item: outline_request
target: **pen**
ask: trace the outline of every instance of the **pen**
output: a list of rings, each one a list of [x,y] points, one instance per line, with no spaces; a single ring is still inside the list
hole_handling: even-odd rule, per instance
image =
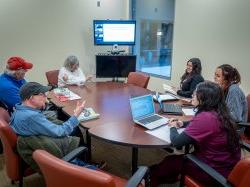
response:
[[[178,121],[178,119],[170,119],[169,122],[173,122]]]

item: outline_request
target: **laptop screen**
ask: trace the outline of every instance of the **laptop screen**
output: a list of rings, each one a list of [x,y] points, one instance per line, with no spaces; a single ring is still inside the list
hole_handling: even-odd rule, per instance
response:
[[[153,101],[152,95],[144,95],[146,96],[135,97],[130,99],[130,103],[133,119],[137,119],[148,115],[153,114],[155,113]]]

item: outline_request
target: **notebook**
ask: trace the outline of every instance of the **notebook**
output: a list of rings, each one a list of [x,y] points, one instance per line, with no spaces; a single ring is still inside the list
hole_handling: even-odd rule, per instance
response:
[[[136,97],[130,99],[130,104],[132,115],[133,121],[138,124],[150,130],[156,128],[165,124],[167,124],[168,120],[168,119],[157,114],[155,112],[154,106],[153,99],[152,95],[146,95],[142,96]]]
[[[81,121],[85,121],[98,118],[98,117],[101,115],[97,113],[92,109],[94,108],[85,108],[78,117],[78,120]]]

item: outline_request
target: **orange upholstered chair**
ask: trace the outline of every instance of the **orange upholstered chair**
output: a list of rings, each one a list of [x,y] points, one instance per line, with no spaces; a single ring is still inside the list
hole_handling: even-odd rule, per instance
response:
[[[211,176],[218,184],[217,186],[228,186],[241,187],[245,187],[249,186],[250,182],[250,157],[247,157],[242,159],[238,162],[230,173],[227,179],[222,176],[222,175],[206,164],[193,155],[189,154],[185,157],[190,161],[191,161],[196,165],[202,170]],[[180,185],[181,186],[183,186],[183,184],[187,187],[206,187],[206,184],[202,184],[195,180],[191,177],[182,175],[182,179]],[[249,151],[250,151],[250,147],[249,144],[243,143],[242,142],[241,146]]]
[[[48,80],[48,85],[52,86],[53,87],[57,87],[58,83],[58,80],[59,70],[52,70],[50,71],[49,71],[44,74],[46,74],[47,82]]]
[[[138,171],[132,176],[131,180],[127,184],[126,180],[109,174],[99,170],[94,170],[74,165],[56,157],[47,152],[43,150],[36,150],[33,154],[33,158],[38,164],[42,173],[45,178],[46,184],[47,187],[56,187],[87,186],[92,187],[90,186],[97,187],[122,187],[126,185],[129,186],[137,186],[148,171],[148,167],[140,167]],[[139,178],[139,180],[135,180]]]
[[[130,72],[128,76],[127,82],[128,84],[132,84],[143,88],[147,88],[147,87],[150,77],[149,75],[139,72]]]
[[[34,173],[24,162],[18,154],[16,149],[17,141],[17,136],[12,129],[11,129],[9,125],[10,117],[7,111],[0,107],[0,136],[3,146],[3,150],[5,161],[6,169],[6,173],[11,180],[13,184],[15,181],[19,181],[19,186],[21,187],[23,184],[23,177],[31,174]]]

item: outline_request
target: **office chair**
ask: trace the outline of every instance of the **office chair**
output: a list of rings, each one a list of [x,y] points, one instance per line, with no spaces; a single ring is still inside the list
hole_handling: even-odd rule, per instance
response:
[[[148,167],[140,167],[135,174],[131,177],[129,181],[107,173],[100,170],[94,170],[79,166],[66,162],[74,158],[70,155],[71,159],[65,159],[65,157],[62,159],[57,158],[44,150],[37,150],[33,153],[33,157],[39,166],[42,173],[45,179],[47,187],[58,187],[65,186],[63,187],[79,186],[83,186],[106,187],[118,187],[125,186],[129,187],[136,186],[142,186],[140,183],[143,178],[147,179],[148,175]]]
[[[48,80],[48,85],[54,87],[52,88],[57,87],[58,84],[58,80],[59,70],[52,70],[50,71],[49,71],[44,74],[46,74],[47,82]]]
[[[230,187],[234,186],[235,187],[244,187],[249,186],[250,182],[250,157],[247,157],[242,159],[238,162],[230,173],[227,179],[215,170],[200,160],[195,156],[191,154],[187,154],[186,156],[185,154],[185,159],[190,161],[194,163],[197,167],[206,173],[214,179],[214,180],[219,184],[215,186],[221,186]],[[184,170],[181,177],[181,179],[180,186],[193,187],[206,187],[206,184],[202,184],[199,182],[193,179],[192,177],[185,175]],[[250,151],[250,145],[243,142],[243,144],[241,141],[241,147],[249,151]]]
[[[149,75],[139,72],[130,72],[128,76],[127,82],[128,84],[132,84],[143,88],[147,88],[147,87],[150,77]]]
[[[28,167],[18,154],[17,151],[16,147],[17,143],[17,136],[14,132],[10,127],[9,125],[10,117],[7,111],[0,107],[0,136],[3,146],[3,150],[6,168],[6,172],[8,176],[11,180],[12,184],[16,181],[19,181],[19,187],[23,187],[23,178],[24,176],[28,176],[34,173],[31,168]]]
[[[247,121],[245,124],[244,122],[238,123],[239,127],[243,127],[245,128],[244,133],[242,133],[240,134],[242,141],[246,142],[246,143],[250,144],[250,94],[248,94],[246,100],[247,98],[248,110],[248,116]]]

